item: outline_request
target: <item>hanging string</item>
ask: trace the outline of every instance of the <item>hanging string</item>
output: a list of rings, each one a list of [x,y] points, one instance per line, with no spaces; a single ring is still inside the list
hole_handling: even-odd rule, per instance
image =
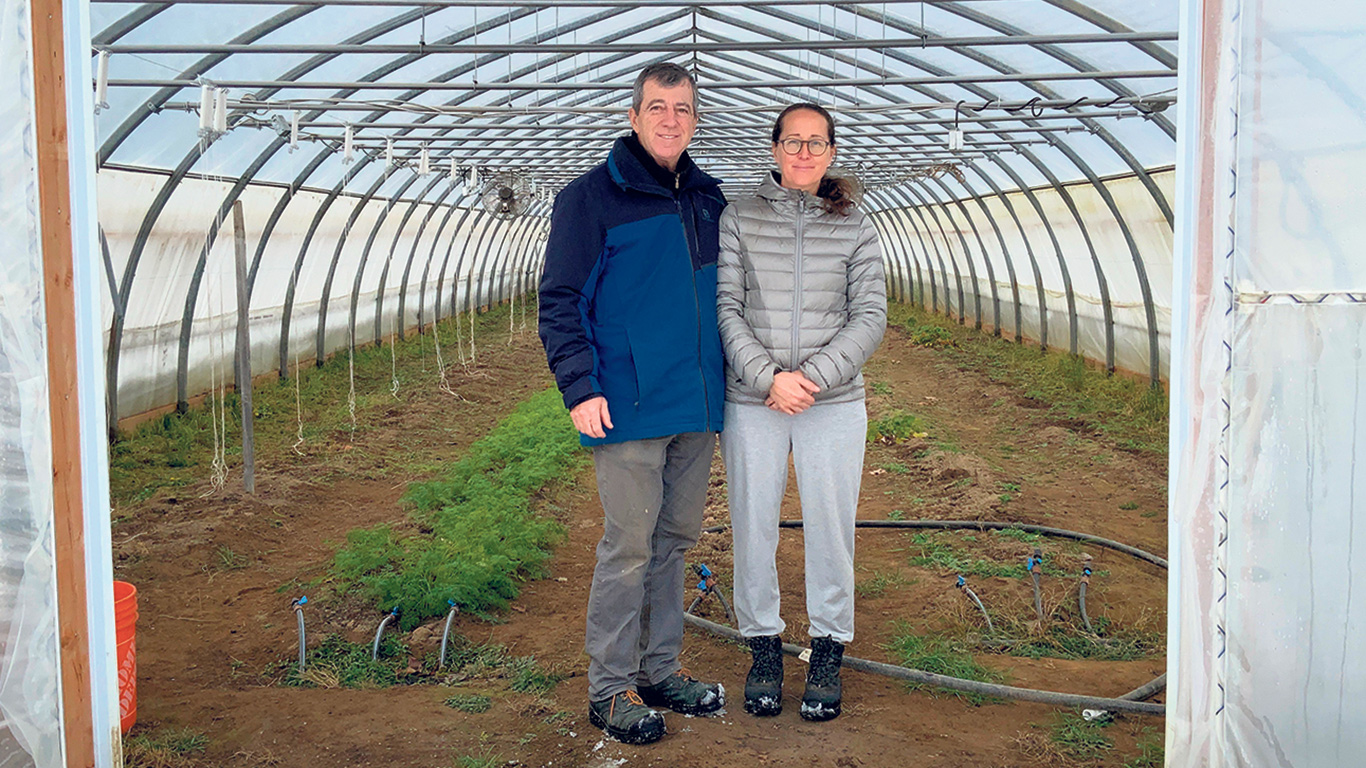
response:
[[[209,331],[210,383],[207,401],[213,438],[213,456],[210,467],[209,488],[200,498],[206,498],[222,490],[225,486],[227,477],[226,454],[226,407],[224,402],[226,391],[224,374],[221,369],[223,322],[222,310],[223,306],[221,275],[216,275],[205,266],[209,282],[208,291],[208,312],[212,322],[217,323],[217,328]],[[206,166],[212,170],[217,166],[210,161],[212,150],[212,136],[200,135],[200,154],[206,161]],[[215,215],[215,231],[221,232],[223,221],[221,211]],[[222,181],[218,176],[212,175],[215,180]],[[205,253],[206,261],[212,253]]]
[[[447,374],[447,369],[442,356],[439,338],[439,323],[434,322],[432,327],[433,329],[434,347],[436,360],[439,374],[439,389],[459,399],[463,399],[459,394],[452,389]],[[458,325],[458,312],[456,318]]]

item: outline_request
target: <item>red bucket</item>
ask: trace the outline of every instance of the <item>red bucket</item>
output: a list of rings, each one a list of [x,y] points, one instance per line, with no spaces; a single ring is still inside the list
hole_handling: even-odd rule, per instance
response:
[[[126,734],[136,721],[136,661],[135,632],[138,613],[136,588],[128,582],[115,581],[113,585],[116,638],[116,654],[118,674],[121,731]]]

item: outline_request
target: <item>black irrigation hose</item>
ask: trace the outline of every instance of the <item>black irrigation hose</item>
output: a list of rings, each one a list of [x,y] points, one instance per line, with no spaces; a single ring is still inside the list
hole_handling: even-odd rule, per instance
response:
[[[950,677],[894,665],[845,656],[842,663],[849,668],[921,684],[982,695],[1062,706],[1165,716],[1165,705],[1146,703],[1146,699],[1158,694],[1166,688],[1166,673],[1121,697],[1109,698],[1014,687]],[[1168,565],[1166,560],[1143,550],[1102,537],[1052,527],[1029,524],[958,520],[857,520],[855,527],[955,530],[966,529],[986,531],[1014,529],[1094,544],[1124,553],[1166,569]],[[744,640],[738,630],[685,613],[685,622],[743,644]],[[799,655],[804,648],[784,642],[782,650],[790,655]],[[778,527],[802,528],[801,520],[782,520]],[[703,533],[719,533],[727,529],[727,524],[704,528]]]
[[[1165,706],[1127,698],[1109,698],[1023,688],[968,680],[853,657],[845,655],[842,664],[851,669],[878,674],[914,683],[988,696],[1068,707],[1081,707],[1116,712],[1128,712],[1140,714],[1165,715]],[[738,630],[684,613],[685,622],[737,642],[745,642]],[[793,644],[783,643],[782,652],[795,656],[805,649]],[[1152,686],[1160,680],[1165,688],[1165,675],[1126,696],[1131,696]]]
[[[1165,569],[1169,566],[1167,560],[1151,553],[1116,541],[1093,535],[1033,524],[962,520],[856,520],[855,527],[956,530],[963,529],[984,531],[1017,529],[1022,531],[1094,544],[1127,554]],[[802,528],[802,520],[781,520],[778,526],[786,528]],[[718,533],[727,529],[729,525],[719,525],[703,529],[703,533]]]

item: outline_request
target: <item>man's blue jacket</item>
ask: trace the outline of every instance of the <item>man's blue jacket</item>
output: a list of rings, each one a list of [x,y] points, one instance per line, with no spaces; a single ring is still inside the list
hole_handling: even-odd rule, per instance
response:
[[[672,189],[663,183],[671,175],[653,163],[633,135],[617,139],[606,161],[567,185],[555,198],[539,296],[539,333],[566,406],[571,408],[595,395],[605,395],[613,425],[602,440],[581,436],[583,445],[607,444],[690,432],[722,430],[724,401],[723,358],[715,309],[716,265],[719,248],[718,224],[725,202],[715,179],[702,172],[686,153],[680,158]]]

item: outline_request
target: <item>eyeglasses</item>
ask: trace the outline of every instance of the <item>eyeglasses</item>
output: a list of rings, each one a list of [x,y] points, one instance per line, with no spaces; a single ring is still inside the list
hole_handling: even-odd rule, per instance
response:
[[[786,154],[791,155],[798,155],[802,150],[803,146],[807,147],[811,155],[816,156],[820,156],[824,154],[831,145],[827,140],[819,138],[815,138],[808,140],[802,140],[794,138],[790,138],[778,142]]]

